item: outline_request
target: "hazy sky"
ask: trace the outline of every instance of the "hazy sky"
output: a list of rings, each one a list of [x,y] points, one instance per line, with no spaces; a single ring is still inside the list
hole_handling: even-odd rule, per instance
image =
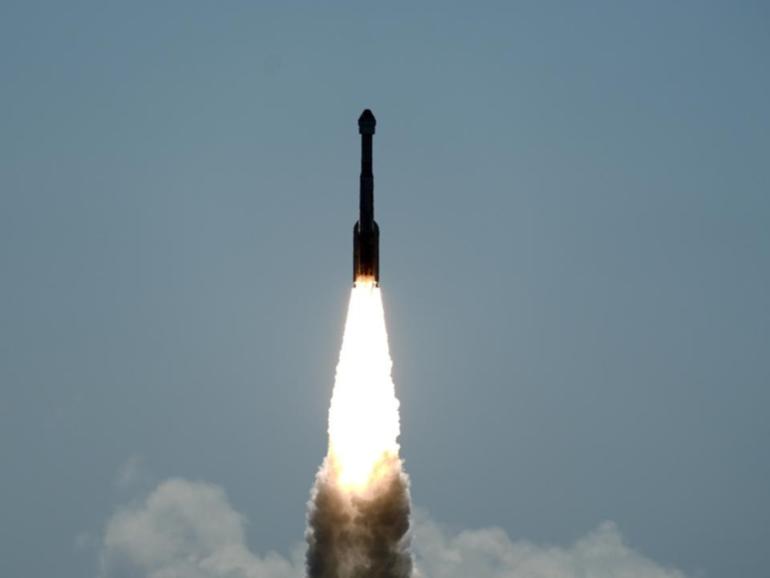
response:
[[[379,119],[374,151],[376,215],[381,227],[382,282],[402,415],[402,447],[416,505],[449,531],[499,525],[512,540],[568,546],[609,519],[633,549],[665,566],[704,578],[765,576],[770,564],[770,7],[762,1],[372,3],[6,1],[0,13],[0,576],[94,578],[105,527],[114,512],[173,476],[223,487],[233,508],[247,518],[248,548],[285,554],[302,539],[308,490],[325,451],[327,411],[349,289],[359,163],[356,118],[368,106]]]

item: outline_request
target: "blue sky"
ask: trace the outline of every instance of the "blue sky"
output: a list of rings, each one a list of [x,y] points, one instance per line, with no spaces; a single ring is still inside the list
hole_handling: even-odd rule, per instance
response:
[[[349,290],[358,175],[357,115],[369,106],[379,119],[374,151],[376,214],[381,227],[382,284],[402,417],[402,447],[416,505],[449,530],[498,526],[512,539],[568,546],[610,519],[633,550],[694,577],[760,576],[770,564],[766,542],[770,525],[770,354],[770,162],[770,11],[764,2],[622,2],[338,3],[4,1],[0,7],[0,507],[0,575],[95,577],[112,513],[174,477],[223,487],[233,508],[248,519],[246,546],[259,553],[274,549],[285,555],[302,539],[307,494],[325,450],[326,415]]]

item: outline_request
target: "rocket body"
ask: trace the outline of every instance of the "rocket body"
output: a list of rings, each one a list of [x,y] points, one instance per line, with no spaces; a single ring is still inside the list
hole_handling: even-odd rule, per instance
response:
[[[361,160],[359,218],[354,227],[353,274],[353,282],[372,282],[379,285],[379,228],[374,218],[373,177],[372,166],[372,144],[376,121],[371,111],[366,108],[358,120],[359,130],[361,137]]]

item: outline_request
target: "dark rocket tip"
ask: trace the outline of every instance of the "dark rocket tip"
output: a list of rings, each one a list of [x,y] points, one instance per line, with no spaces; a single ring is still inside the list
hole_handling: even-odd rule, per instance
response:
[[[365,109],[361,115],[358,120],[359,133],[363,135],[365,134],[372,135],[375,133],[376,120],[373,114],[370,109]]]

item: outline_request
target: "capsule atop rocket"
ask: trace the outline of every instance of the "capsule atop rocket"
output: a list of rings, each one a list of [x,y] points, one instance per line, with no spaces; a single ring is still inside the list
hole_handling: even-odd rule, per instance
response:
[[[354,283],[361,282],[369,282],[377,286],[379,282],[379,228],[374,218],[373,180],[372,163],[372,143],[375,130],[376,120],[370,109],[365,109],[358,120],[359,132],[361,136],[361,161],[359,218],[354,227],[353,274]]]

